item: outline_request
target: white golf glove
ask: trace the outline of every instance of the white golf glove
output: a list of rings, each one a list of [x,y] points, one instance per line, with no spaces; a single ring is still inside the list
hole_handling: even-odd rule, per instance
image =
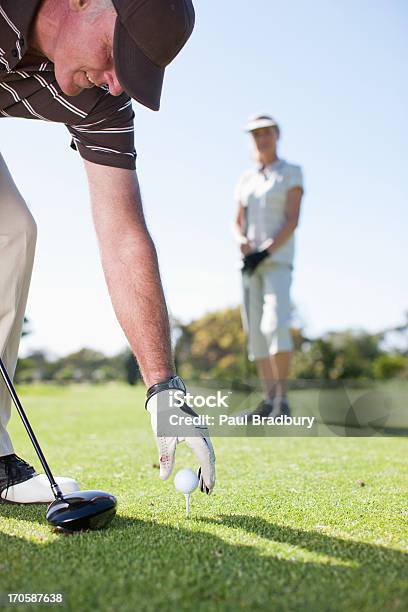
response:
[[[176,390],[185,394],[186,390],[183,380],[177,375],[164,382],[156,384],[148,389],[147,394],[146,408],[151,416],[151,423],[156,439],[159,454],[160,476],[161,480],[167,480],[171,474],[174,466],[176,448],[179,443],[185,441],[195,454],[199,462],[200,467],[198,473],[200,491],[210,494],[215,486],[215,456],[208,430],[205,426],[185,425],[180,426],[181,434],[168,436],[158,435],[158,420],[160,429],[169,424],[167,419],[170,415],[183,416],[198,416],[186,403],[181,407],[171,407],[170,394]]]

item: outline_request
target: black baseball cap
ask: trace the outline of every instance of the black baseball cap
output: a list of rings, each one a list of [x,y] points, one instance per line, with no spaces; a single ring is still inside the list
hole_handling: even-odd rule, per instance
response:
[[[122,86],[128,94],[142,104],[153,110],[159,110],[165,67],[175,58],[187,41],[193,31],[195,18],[194,8],[191,0],[112,0],[117,13],[114,35],[113,53],[116,75]]]

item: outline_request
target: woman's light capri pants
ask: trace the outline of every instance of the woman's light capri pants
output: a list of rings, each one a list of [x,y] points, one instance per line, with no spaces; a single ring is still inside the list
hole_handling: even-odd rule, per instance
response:
[[[11,378],[14,374],[17,359],[34,257],[36,237],[36,226],[34,220],[16,186],[1,155],[0,156],[0,354]],[[11,414],[11,402],[4,383],[0,379],[0,456],[13,453],[12,443],[6,429]]]
[[[258,266],[252,275],[242,274],[243,300],[242,315],[244,328],[247,335],[249,359],[253,360],[263,359],[280,352],[292,351],[293,343],[290,328],[291,311],[290,292],[292,273],[292,267],[288,264],[268,262]]]

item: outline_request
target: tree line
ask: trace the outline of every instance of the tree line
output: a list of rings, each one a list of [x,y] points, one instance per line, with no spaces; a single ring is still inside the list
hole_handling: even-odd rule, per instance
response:
[[[406,322],[399,326],[374,333],[369,333],[363,330],[347,330],[339,332],[328,332],[319,338],[307,338],[300,326],[292,329],[295,351],[290,378],[319,380],[408,378],[408,315]],[[173,321],[174,352],[178,372],[187,379],[221,379],[227,381],[245,380],[256,376],[255,365],[246,358],[246,338],[242,328],[239,307],[221,310],[207,314],[187,324]],[[50,382],[63,384],[77,382],[103,383],[111,381],[124,381],[132,385],[141,380],[140,372],[134,357],[128,348],[113,356],[108,356],[87,347],[66,356],[51,360],[44,351],[36,351],[19,360],[16,372],[17,383]],[[390,348],[390,336],[394,343],[394,348]]]

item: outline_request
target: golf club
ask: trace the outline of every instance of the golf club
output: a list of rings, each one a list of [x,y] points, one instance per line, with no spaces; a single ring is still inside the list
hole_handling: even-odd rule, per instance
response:
[[[242,281],[244,286],[244,307],[247,313],[247,324],[248,328],[246,336],[246,343],[244,342],[243,350],[244,354],[244,364],[246,380],[245,382],[247,383],[249,379],[250,375],[250,364],[248,352],[249,348],[250,334],[249,323],[250,325],[249,301],[250,299],[249,284],[247,275],[246,275],[241,268],[242,277]],[[243,235],[248,239],[248,207],[244,207],[243,224]],[[242,266],[243,268],[243,261]],[[244,334],[245,336],[245,329]]]
[[[115,516],[117,503],[116,498],[111,494],[97,490],[77,491],[64,496],[54,477],[33,431],[3,362],[0,357],[0,371],[7,388],[32,443],[51,486],[55,499],[49,506],[46,513],[46,519],[53,527],[67,531],[75,531],[100,529],[106,526]]]

